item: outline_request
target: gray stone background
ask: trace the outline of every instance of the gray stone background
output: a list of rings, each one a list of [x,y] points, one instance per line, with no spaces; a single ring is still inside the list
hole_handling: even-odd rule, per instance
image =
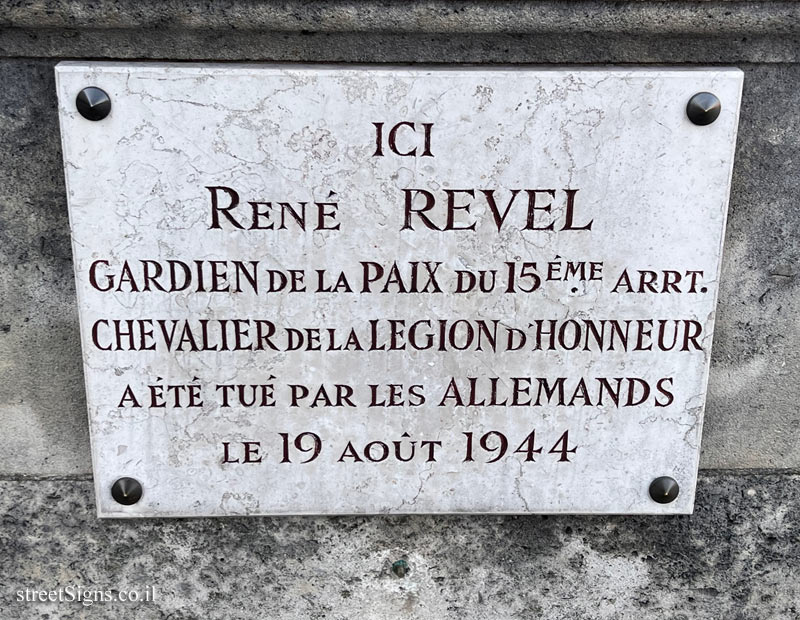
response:
[[[301,2],[125,0],[0,2],[0,515],[0,618],[477,618],[800,619],[800,137],[800,4],[793,2],[642,0],[628,2],[396,1]],[[678,517],[408,517],[102,521],[95,518],[78,327],[52,67],[64,59],[414,63],[727,65],[744,69],[745,80],[704,433],[696,514]],[[17,603],[16,592],[24,588],[55,589],[72,584],[101,589],[156,587],[155,603]],[[408,560],[410,573],[399,579],[389,568],[396,559]]]

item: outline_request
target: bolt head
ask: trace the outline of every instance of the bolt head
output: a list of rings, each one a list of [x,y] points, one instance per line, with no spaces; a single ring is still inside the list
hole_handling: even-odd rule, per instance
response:
[[[707,92],[700,92],[691,97],[687,104],[686,111],[687,116],[693,124],[702,126],[712,124],[718,117],[721,110],[721,103],[718,97],[711,93]]]
[[[394,562],[392,565],[391,569],[394,574],[399,577],[405,577],[409,570],[409,566],[406,560],[401,559]]]
[[[92,85],[81,90],[76,99],[76,106],[80,114],[88,120],[95,121],[101,120],[108,116],[111,110],[111,100],[107,93],[103,90]]]
[[[652,481],[649,488],[649,494],[653,501],[662,504],[670,503],[676,499],[679,493],[679,486],[676,480],[668,476],[662,476]]]
[[[112,496],[117,503],[124,505],[132,505],[136,503],[141,499],[143,491],[141,483],[136,479],[128,477],[122,477],[114,482],[111,488],[111,492]]]

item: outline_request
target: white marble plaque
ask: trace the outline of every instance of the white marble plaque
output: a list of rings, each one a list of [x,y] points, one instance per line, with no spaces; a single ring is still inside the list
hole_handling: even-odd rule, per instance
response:
[[[468,68],[138,64],[66,62],[56,70],[98,510],[105,517],[286,514],[444,513],[688,513],[692,510],[742,79],[739,69],[604,68],[596,69]],[[106,119],[89,121],[76,109],[76,96],[88,85],[105,90],[113,104]],[[686,115],[687,101],[698,92],[711,92],[721,100],[721,114],[711,125],[694,125]],[[110,488],[122,476],[141,482],[143,497],[132,506],[116,503]],[[681,492],[671,503],[655,503],[648,488],[661,475],[677,480]]]

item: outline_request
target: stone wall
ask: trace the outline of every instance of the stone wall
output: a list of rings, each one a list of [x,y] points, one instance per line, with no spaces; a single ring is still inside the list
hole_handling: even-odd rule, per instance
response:
[[[798,618],[800,547],[800,319],[800,4],[792,2],[682,1],[583,2],[437,1],[262,2],[238,0],[224,2],[39,0],[8,3],[0,15],[0,342],[0,586],[0,617],[248,618],[396,618]],[[628,64],[731,65],[745,70],[745,82],[708,398],[696,513],[689,517],[441,517],[100,521],[94,515],[89,444],[53,71],[59,59],[544,64]],[[156,586],[157,602],[135,604],[16,603],[17,589],[52,589],[72,583],[103,588]],[[411,571],[402,579],[389,571],[392,561],[406,558]]]

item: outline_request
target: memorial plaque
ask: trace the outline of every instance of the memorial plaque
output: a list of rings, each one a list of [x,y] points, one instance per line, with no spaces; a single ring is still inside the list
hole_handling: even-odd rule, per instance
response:
[[[606,69],[456,68],[66,62],[56,71],[98,509],[106,517],[277,514],[435,513],[688,513],[692,510],[742,79],[739,69],[610,68]]]

